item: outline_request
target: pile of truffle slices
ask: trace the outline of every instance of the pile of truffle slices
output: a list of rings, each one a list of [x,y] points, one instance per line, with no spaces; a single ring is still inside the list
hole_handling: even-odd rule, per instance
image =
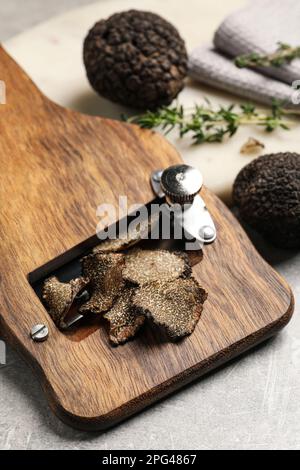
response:
[[[88,292],[89,296],[79,307],[79,312],[83,314],[93,314],[102,315],[108,321],[110,341],[114,344],[121,344],[134,337],[147,318],[165,330],[171,340],[175,340],[192,333],[200,317],[207,295],[205,291],[191,275],[191,268],[188,257],[184,252],[173,252],[162,250],[151,250],[131,249],[127,253],[105,252],[95,249],[93,253],[86,256],[81,260],[82,268],[82,276],[67,283],[60,282],[56,277],[50,277],[44,283],[42,295],[44,303],[56,325],[61,329],[67,328],[67,317],[70,310],[82,292]]]

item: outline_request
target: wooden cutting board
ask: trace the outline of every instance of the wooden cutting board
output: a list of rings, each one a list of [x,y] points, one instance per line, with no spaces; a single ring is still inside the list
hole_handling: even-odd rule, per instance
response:
[[[293,311],[293,296],[286,282],[259,256],[233,215],[213,193],[204,188],[202,195],[217,225],[218,239],[211,245],[205,247],[203,260],[193,265],[193,274],[208,292],[203,314],[193,334],[177,344],[164,341],[154,329],[146,329],[133,341],[117,348],[110,347],[102,323],[84,333],[72,336],[57,330],[31,284],[55,269],[63,270],[67,263],[79,256],[94,243],[95,228],[98,221],[95,211],[100,202],[112,203],[117,206],[119,194],[128,196],[129,203],[147,203],[154,198],[148,179],[152,170],[181,162],[178,152],[159,134],[115,121],[80,114],[58,106],[42,95],[28,77],[1,47],[0,52],[0,79],[6,82],[7,104],[0,106],[0,161],[1,179],[0,196],[1,208],[0,281],[1,297],[0,324],[1,334],[23,355],[36,370],[53,411],[70,425],[83,429],[104,429],[127,417],[276,333],[289,321]],[[33,343],[29,334],[31,327],[38,323],[48,324],[50,337],[43,343]]]

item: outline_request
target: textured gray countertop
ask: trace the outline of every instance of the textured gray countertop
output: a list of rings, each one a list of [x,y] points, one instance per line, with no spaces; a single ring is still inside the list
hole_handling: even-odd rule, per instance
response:
[[[296,298],[296,309],[293,319],[284,331],[276,337],[230,364],[191,385],[105,433],[86,433],[74,430],[61,423],[50,411],[37,380],[27,365],[8,347],[6,366],[0,366],[0,449],[248,449],[279,449],[300,448],[300,324],[299,311],[300,289],[300,254],[272,248],[259,240],[254,241],[262,255],[290,282]],[[0,2],[0,40],[2,41],[43,20],[66,9],[90,3],[90,0],[54,0],[50,2],[10,0],[9,2]]]

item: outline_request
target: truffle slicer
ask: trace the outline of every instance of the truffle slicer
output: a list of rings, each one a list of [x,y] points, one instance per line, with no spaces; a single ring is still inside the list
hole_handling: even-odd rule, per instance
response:
[[[28,77],[1,47],[0,49],[0,79],[6,83],[6,104],[0,104],[1,125],[0,154],[2,180],[0,188],[1,205],[0,284],[1,293],[0,326],[1,336],[23,355],[36,372],[53,411],[65,422],[80,429],[104,429],[132,415],[198,377],[235,357],[279,331],[289,322],[293,311],[293,296],[288,285],[258,254],[234,216],[212,192],[203,186],[200,194],[216,228],[217,237],[214,242],[205,246],[203,260],[193,265],[193,275],[208,294],[201,317],[193,334],[178,343],[164,342],[155,330],[146,327],[135,340],[117,348],[110,347],[103,323],[88,331],[79,328],[75,334],[60,331],[54,324],[32,286],[37,281],[59,269],[63,271],[71,260],[75,260],[98,243],[95,234],[97,223],[96,208],[101,202],[119,206],[119,195],[127,195],[128,205],[149,203],[155,197],[148,179],[154,170],[182,164],[177,151],[159,134],[128,124],[102,118],[83,115],[60,107],[42,95]],[[126,216],[126,207],[122,207],[115,220],[100,220],[100,229]]]

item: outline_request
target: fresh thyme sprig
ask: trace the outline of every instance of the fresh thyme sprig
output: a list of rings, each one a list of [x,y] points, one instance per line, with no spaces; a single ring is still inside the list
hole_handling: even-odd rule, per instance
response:
[[[246,55],[242,55],[235,58],[234,62],[237,67],[242,68],[249,67],[247,68],[258,67],[279,67],[286,64],[291,63],[295,59],[300,57],[300,46],[293,47],[288,44],[283,43],[279,42],[278,47],[276,51],[270,54],[262,55],[254,52]]]
[[[267,132],[271,132],[278,128],[287,130],[291,121],[285,119],[285,114],[290,114],[291,112],[284,109],[280,103],[274,100],[270,112],[268,113],[259,112],[254,105],[250,103],[236,106],[232,104],[228,106],[219,105],[216,109],[207,100],[204,105],[196,105],[190,110],[185,110],[182,105],[178,105],[169,107],[163,107],[155,111],[147,111],[146,113],[128,118],[125,117],[125,121],[137,124],[141,127],[150,129],[159,128],[163,130],[166,134],[176,128],[179,133],[179,137],[190,136],[195,144],[218,142],[222,142],[226,136],[231,137],[234,135],[240,126],[249,124],[263,127]]]

